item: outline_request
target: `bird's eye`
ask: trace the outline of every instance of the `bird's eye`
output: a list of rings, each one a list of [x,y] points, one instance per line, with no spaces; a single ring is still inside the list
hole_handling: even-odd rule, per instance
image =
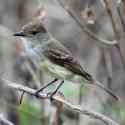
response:
[[[39,32],[35,31],[32,31],[31,34],[33,35],[35,35]]]

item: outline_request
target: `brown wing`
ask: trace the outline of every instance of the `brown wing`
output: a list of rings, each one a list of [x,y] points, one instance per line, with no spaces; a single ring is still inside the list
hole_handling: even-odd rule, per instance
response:
[[[55,48],[57,49],[49,49],[47,53],[46,51],[48,59],[52,61],[54,63],[64,67],[74,73],[78,75],[79,75],[83,76],[86,80],[90,81],[92,80],[92,76],[85,71],[84,70],[80,64],[72,55],[72,54],[67,51],[62,50],[64,49],[59,49]]]

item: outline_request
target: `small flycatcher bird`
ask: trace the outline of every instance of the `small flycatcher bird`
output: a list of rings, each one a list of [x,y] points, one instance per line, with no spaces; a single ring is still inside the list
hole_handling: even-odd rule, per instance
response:
[[[58,80],[62,80],[62,81],[55,91],[54,93],[56,93],[56,92],[63,83],[66,78],[67,77],[62,74],[64,73],[57,73],[52,69],[56,69],[57,66],[60,70],[60,72],[65,70],[67,73],[77,75],[81,77],[88,82],[88,83],[93,84],[98,86],[104,90],[117,100],[118,100],[118,98],[112,91],[105,87],[98,81],[92,77],[92,75],[85,71],[78,61],[66,47],[62,45],[59,41],[52,37],[52,36],[46,29],[43,24],[43,20],[40,18],[35,18],[30,22],[22,27],[21,31],[14,34],[14,36],[18,36],[22,37],[27,41],[29,41],[34,45],[33,48],[32,48],[36,55],[39,61],[47,61],[49,65],[47,66],[52,68],[51,72],[55,77],[55,79],[51,82],[46,85],[37,91],[36,90],[36,95],[45,88]],[[34,59],[35,61],[35,58]]]

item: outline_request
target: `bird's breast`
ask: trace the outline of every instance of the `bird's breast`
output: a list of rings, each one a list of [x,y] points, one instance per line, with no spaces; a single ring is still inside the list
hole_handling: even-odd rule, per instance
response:
[[[63,79],[72,79],[70,78],[74,76],[73,73],[63,67],[56,64],[55,64],[48,59],[44,57],[44,59],[40,64],[41,68],[45,70],[43,71],[46,71],[50,73],[50,75],[51,75],[56,78]]]

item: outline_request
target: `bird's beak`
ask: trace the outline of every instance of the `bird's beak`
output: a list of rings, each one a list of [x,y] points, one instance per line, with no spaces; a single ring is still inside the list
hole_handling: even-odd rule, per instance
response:
[[[14,36],[22,36],[22,37],[26,36],[23,31],[19,31],[21,32],[17,32],[12,35]]]

